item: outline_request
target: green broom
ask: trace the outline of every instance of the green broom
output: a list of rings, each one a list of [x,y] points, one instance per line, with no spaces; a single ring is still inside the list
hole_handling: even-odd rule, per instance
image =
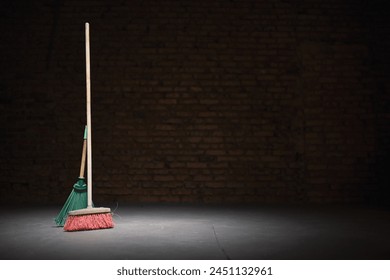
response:
[[[81,209],[87,207],[87,187],[84,176],[86,156],[87,134],[87,126],[85,126],[84,135],[81,163],[79,177],[77,181],[73,186],[73,190],[68,197],[62,209],[58,215],[55,219],[57,226],[64,226],[67,217],[70,210],[71,211]]]

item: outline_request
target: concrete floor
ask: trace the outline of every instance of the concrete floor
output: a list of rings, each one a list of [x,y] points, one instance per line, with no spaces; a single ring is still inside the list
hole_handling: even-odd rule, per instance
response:
[[[347,259],[390,259],[390,211],[363,208],[329,207],[269,206],[258,207],[228,206],[145,205],[127,206],[121,205],[115,210],[114,221],[116,225],[114,229],[77,232],[64,232],[62,228],[56,227],[53,220],[62,206],[50,207],[15,209],[0,209],[0,259],[141,259],[266,259],[270,260],[283,259],[289,260],[298,259],[334,260]]]

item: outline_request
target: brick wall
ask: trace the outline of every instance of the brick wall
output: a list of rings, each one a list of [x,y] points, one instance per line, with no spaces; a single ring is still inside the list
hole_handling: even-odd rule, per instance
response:
[[[362,1],[288,1],[284,0],[264,1],[243,0],[237,1],[56,1],[2,1],[0,61],[1,155],[0,167],[1,202],[62,203],[71,190],[79,169],[85,111],[84,21],[91,23],[91,48],[94,196],[95,202],[261,202],[378,202],[389,198],[387,173],[389,145],[389,27],[386,14],[377,0],[363,5]]]

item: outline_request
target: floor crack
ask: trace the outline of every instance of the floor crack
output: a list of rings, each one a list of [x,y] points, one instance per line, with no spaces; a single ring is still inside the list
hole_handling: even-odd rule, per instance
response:
[[[214,225],[212,225],[213,230],[215,239],[216,239],[216,242],[219,248],[226,258],[227,260],[231,260],[230,256],[227,253],[220,243],[218,238],[216,232]]]

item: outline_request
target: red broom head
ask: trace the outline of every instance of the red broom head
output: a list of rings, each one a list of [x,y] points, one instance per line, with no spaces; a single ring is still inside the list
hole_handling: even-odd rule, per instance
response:
[[[76,231],[91,230],[102,229],[113,228],[114,225],[111,213],[101,213],[97,214],[75,215],[69,215],[65,223],[64,228],[65,231]]]

